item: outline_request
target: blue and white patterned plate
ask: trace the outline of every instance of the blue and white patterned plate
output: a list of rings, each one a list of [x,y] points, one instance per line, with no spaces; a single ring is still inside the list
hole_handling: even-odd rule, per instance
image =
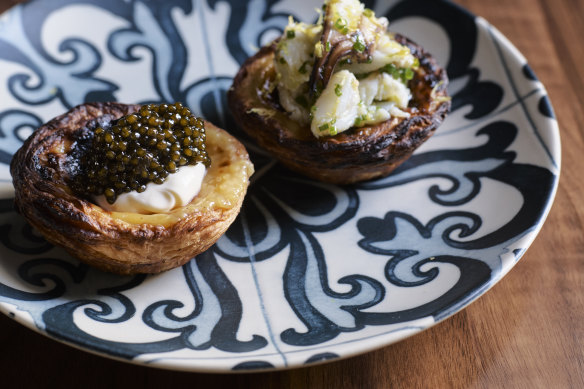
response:
[[[448,68],[454,110],[440,129],[408,162],[388,178],[353,186],[339,187],[310,181],[287,171],[239,134],[225,105],[225,94],[239,65],[259,47],[274,38],[286,24],[288,14],[310,23],[321,1],[265,0],[175,0],[169,1],[61,0],[29,2],[9,10],[0,19],[0,310],[32,329],[67,343],[106,356],[158,367],[197,371],[229,371],[241,369],[280,369],[345,357],[387,345],[417,333],[456,313],[488,290],[511,269],[536,236],[550,208],[556,189],[560,166],[559,132],[545,90],[516,49],[487,22],[446,1],[379,1],[368,4],[379,15],[388,15],[392,30],[402,32],[428,49]],[[154,276],[123,277],[105,274],[83,265],[39,237],[12,208],[12,186],[8,166],[12,155],[36,126],[80,103],[99,100],[131,103],[183,101],[199,114],[243,138],[257,168],[240,217],[216,245],[185,266]]]

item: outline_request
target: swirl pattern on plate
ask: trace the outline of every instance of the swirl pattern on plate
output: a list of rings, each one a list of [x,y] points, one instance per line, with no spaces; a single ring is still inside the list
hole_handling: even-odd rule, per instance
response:
[[[455,313],[481,295],[511,269],[535,237],[551,205],[557,182],[560,160],[557,126],[546,92],[520,54],[491,25],[448,2],[434,0],[371,2],[367,5],[391,20],[390,28],[418,41],[444,63],[450,76],[453,112],[432,139],[395,172],[384,179],[345,187],[321,184],[298,176],[281,167],[238,132],[226,108],[225,94],[239,65],[259,47],[280,34],[289,14],[309,22],[316,4],[309,1],[236,0],[168,1],[164,2],[75,0],[40,5],[34,0],[16,7],[0,17],[0,187],[4,200],[0,201],[0,309],[56,338],[99,353],[168,368],[205,371],[256,370],[305,365],[353,355],[407,337]],[[196,113],[239,136],[245,143],[257,169],[239,218],[215,246],[185,266],[157,276],[120,277],[101,273],[80,263],[43,241],[12,209],[8,168],[12,154],[37,125],[81,102],[110,100],[135,103],[183,101]]]

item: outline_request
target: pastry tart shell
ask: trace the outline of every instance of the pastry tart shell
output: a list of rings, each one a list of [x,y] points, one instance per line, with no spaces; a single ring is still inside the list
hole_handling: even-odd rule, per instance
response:
[[[448,81],[446,71],[439,67],[435,59],[418,45],[402,36],[396,35],[395,40],[409,47],[413,55],[418,58],[420,65],[409,85],[413,97],[406,111],[410,113],[409,118],[393,118],[375,125],[350,129],[335,136],[315,138],[308,125],[302,125],[290,118],[279,103],[277,88],[272,87],[277,77],[274,62],[276,42],[264,47],[242,65],[228,93],[228,102],[237,123],[254,141],[290,169],[320,181],[338,184],[349,184],[386,176],[412,155],[414,150],[429,138],[443,121],[451,108],[446,89]]]
[[[11,172],[15,189],[15,205],[18,212],[50,242],[63,248],[73,256],[90,265],[105,271],[122,274],[156,273],[180,266],[212,246],[227,229],[238,214],[249,184],[249,178],[253,172],[253,166],[243,145],[225,131],[206,121],[207,149],[212,162],[204,179],[200,193],[187,205],[163,214],[144,215],[135,213],[109,212],[72,192],[69,186],[71,158],[67,156],[90,121],[108,114],[118,118],[138,110],[140,106],[115,103],[88,103],[76,107],[42,126],[31,135],[13,157],[11,164]]]

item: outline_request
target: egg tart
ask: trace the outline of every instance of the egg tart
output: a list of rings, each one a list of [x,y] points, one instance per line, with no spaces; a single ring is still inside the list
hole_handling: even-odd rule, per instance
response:
[[[447,93],[448,78],[445,70],[439,66],[435,58],[416,43],[401,35],[388,32],[388,19],[375,17],[374,13],[355,0],[331,0],[325,3],[319,22],[313,25],[290,21],[283,35],[246,60],[234,78],[233,84],[228,93],[228,102],[236,122],[250,137],[287,167],[316,180],[338,184],[348,184],[386,176],[407,159],[424,142],[433,134],[449,113],[450,99]]]
[[[62,247],[73,256],[90,265],[108,272],[123,274],[157,273],[182,265],[214,244],[236,218],[246,193],[253,166],[243,145],[225,131],[208,122],[202,122],[206,139],[204,148],[211,161],[202,182],[200,192],[188,203],[165,212],[147,213],[108,211],[97,205],[93,197],[79,191],[79,175],[86,173],[80,161],[86,144],[97,137],[95,133],[132,114],[139,114],[141,106],[116,103],[87,103],[76,107],[44,124],[31,135],[13,157],[10,168],[15,189],[15,207],[49,242]],[[121,191],[128,192],[129,183],[119,186]],[[177,168],[170,163],[168,169]]]

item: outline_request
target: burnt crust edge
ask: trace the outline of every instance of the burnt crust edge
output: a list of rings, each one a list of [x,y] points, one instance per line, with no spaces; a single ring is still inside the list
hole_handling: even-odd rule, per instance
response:
[[[91,202],[73,194],[66,182],[67,174],[62,165],[66,157],[66,142],[73,142],[73,134],[92,120],[107,113],[117,118],[136,111],[140,106],[109,102],[82,104],[51,120],[37,129],[14,155],[11,162],[10,169],[15,189],[15,209],[51,243],[62,247],[73,256],[99,269],[120,274],[156,273],[182,265],[211,246],[223,234],[239,213],[253,169],[246,150],[241,144],[225,131],[205,121],[207,132],[214,131],[234,149],[230,161],[241,160],[248,164],[246,184],[236,202],[231,207],[223,208],[218,207],[189,213],[170,226],[147,224],[134,224],[118,219]]]
[[[289,130],[299,125],[289,118],[276,101],[261,97],[260,85],[250,86],[250,80],[257,78],[259,73],[268,72],[264,63],[275,53],[276,41],[262,48],[253,56],[246,60],[236,75],[227,96],[229,106],[237,124],[254,140],[288,168],[314,179],[335,184],[349,184],[372,179],[388,175],[403,162],[424,142],[434,133],[449,113],[451,104],[449,100],[437,102],[431,95],[433,89],[435,97],[447,97],[448,78],[445,70],[439,66],[434,57],[420,46],[407,38],[396,34],[395,39],[400,43],[409,47],[412,53],[420,62],[420,69],[416,72],[411,84],[414,96],[413,103],[419,105],[421,109],[414,110],[409,118],[398,120],[390,120],[371,126],[351,129],[336,136],[317,139],[313,137],[307,125],[301,129],[302,133]],[[271,115],[262,115],[256,108],[270,110]]]

